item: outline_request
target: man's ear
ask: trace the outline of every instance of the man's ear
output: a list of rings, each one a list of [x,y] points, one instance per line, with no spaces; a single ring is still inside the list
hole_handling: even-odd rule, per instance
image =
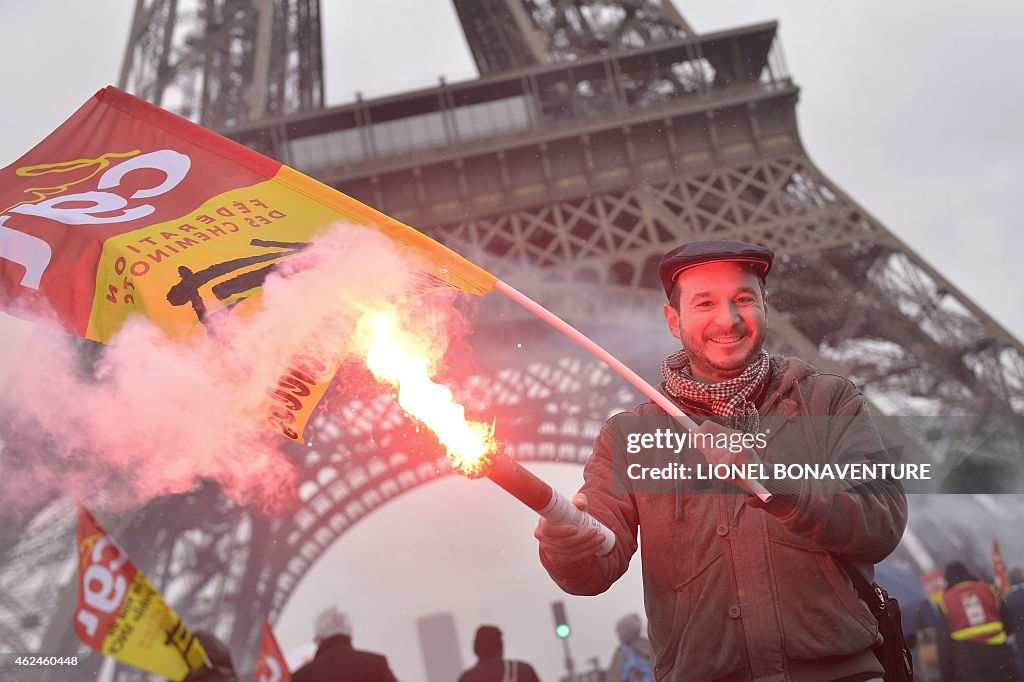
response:
[[[667,324],[672,335],[676,338],[681,340],[679,329],[679,312],[669,304],[666,304],[663,309]]]

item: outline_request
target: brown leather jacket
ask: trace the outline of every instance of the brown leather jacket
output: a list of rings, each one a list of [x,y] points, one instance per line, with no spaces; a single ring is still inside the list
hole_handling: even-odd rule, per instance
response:
[[[765,483],[777,497],[765,507],[748,494],[660,494],[635,491],[621,473],[622,430],[635,427],[637,417],[656,417],[664,424],[664,412],[651,402],[606,422],[584,471],[584,486],[592,514],[615,532],[617,543],[610,555],[567,566],[556,566],[541,552],[541,561],[560,588],[574,595],[600,595],[625,572],[640,535],[646,609],[656,677],[660,680],[756,680],[776,682],[836,680],[883,670],[870,649],[877,641],[877,623],[832,555],[841,554],[852,560],[870,581],[874,565],[896,548],[907,521],[906,498],[898,482],[876,481],[862,485],[854,494],[843,481],[809,480]],[[823,374],[796,358],[773,358],[774,367],[759,411],[768,446],[758,453],[765,462],[814,463],[881,462],[890,461],[860,393],[846,378]]]

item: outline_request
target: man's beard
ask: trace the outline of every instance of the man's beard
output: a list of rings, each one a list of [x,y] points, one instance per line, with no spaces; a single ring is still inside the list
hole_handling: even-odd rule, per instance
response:
[[[695,345],[684,341],[683,346],[687,351],[691,364],[695,361],[704,367],[720,372],[730,373],[737,376],[757,359],[761,353],[766,335],[766,327],[762,325],[759,330],[757,336],[753,338],[753,343],[750,350],[745,356],[727,361],[725,364],[712,360],[707,352],[709,345],[714,342],[701,336]],[[749,335],[750,331],[745,325],[743,335]],[[680,328],[680,335],[685,339],[687,338]],[[731,333],[720,336],[738,335]]]

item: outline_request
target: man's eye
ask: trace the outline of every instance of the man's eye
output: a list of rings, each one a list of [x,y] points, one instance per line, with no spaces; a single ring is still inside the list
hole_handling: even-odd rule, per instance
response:
[[[711,307],[713,304],[709,301],[705,301],[700,303],[699,304],[698,302],[697,307]]]
[[[747,296],[748,297],[742,297],[738,299],[737,298],[738,302],[743,303],[751,303],[755,300],[751,297]]]

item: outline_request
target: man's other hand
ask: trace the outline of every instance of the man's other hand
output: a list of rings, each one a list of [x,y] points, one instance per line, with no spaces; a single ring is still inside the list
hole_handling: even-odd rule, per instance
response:
[[[733,448],[707,447],[699,447],[711,468],[720,465],[744,467],[744,471],[760,472],[763,461],[753,449],[745,447],[739,448],[740,452],[734,452]],[[753,506],[759,506],[770,499],[768,492],[759,481],[735,477],[729,477],[730,482],[751,495],[761,496],[758,503],[754,497]],[[704,419],[697,431],[698,433],[713,434],[717,440],[723,440],[717,437],[723,435],[726,441],[736,442],[736,435],[742,436],[741,432],[720,425],[710,419]]]

